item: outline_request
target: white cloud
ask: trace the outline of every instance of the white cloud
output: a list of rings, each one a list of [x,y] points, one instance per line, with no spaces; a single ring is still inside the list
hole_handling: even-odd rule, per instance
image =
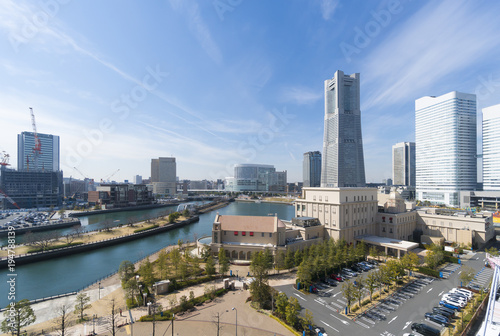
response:
[[[298,87],[290,87],[282,89],[281,98],[284,102],[292,102],[300,105],[313,103],[321,99],[322,99],[323,95],[322,91],[317,90],[313,90],[309,88],[297,86]]]
[[[364,102],[362,109],[365,110],[375,106],[379,107],[401,102],[412,101],[420,95],[445,93],[430,91],[447,76],[458,72],[480,61],[481,56],[486,55],[492,50],[499,47],[500,41],[500,22],[496,16],[496,11],[487,6],[478,7],[476,2],[456,1],[449,0],[438,4],[431,2],[415,14],[401,26],[392,26],[393,33],[387,35],[386,39],[364,60],[364,71],[363,86],[369,89],[368,97]]]
[[[320,4],[322,16],[324,20],[329,20],[333,15],[339,4],[339,0],[320,0],[321,2]]]

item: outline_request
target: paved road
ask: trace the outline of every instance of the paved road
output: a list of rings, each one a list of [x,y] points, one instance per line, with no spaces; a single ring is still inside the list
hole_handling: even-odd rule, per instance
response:
[[[438,305],[442,294],[459,285],[460,265],[450,264],[443,271],[447,279],[437,279],[424,286],[414,297],[402,302],[399,306],[388,304],[386,308],[383,305],[379,311],[385,315],[385,321],[374,321],[368,318],[361,317],[354,321],[347,318],[338,313],[345,308],[345,300],[340,292],[341,285],[334,287],[327,287],[320,290],[318,294],[305,294],[296,290],[291,285],[275,287],[276,289],[284,292],[288,296],[296,297],[303,308],[308,309],[313,313],[315,324],[321,328],[329,335],[359,335],[370,330],[369,335],[396,336],[410,331],[410,325],[415,322],[422,322],[439,329],[443,327],[429,321],[425,321],[424,317],[425,313],[431,311],[433,307]],[[462,263],[472,268],[477,272],[481,271],[484,265],[485,253],[479,252],[471,259]],[[484,283],[490,281],[483,276],[484,270],[478,275]]]

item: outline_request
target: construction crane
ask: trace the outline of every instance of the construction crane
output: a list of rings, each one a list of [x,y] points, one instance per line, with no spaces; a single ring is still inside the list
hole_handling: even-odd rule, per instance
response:
[[[30,106],[30,110],[32,125],[35,140],[35,144],[33,149],[33,153],[34,169],[38,171],[38,157],[40,156],[41,152],[41,143],[37,133],[35,118],[35,116],[32,108]]]
[[[9,165],[9,161],[10,155],[4,151],[0,152],[2,153],[2,157],[0,161],[0,166],[7,166]]]
[[[0,195],[1,193],[0,197],[2,194],[4,198],[5,198],[12,204],[19,209],[20,209],[20,208],[15,201],[4,192],[0,189]]]
[[[104,179],[101,179],[101,183],[109,181],[109,179],[115,175],[119,170],[120,172],[120,169],[118,169],[112,173]]]
[[[92,185],[94,183],[94,179],[91,179],[89,178],[78,169],[75,167],[73,167],[83,178],[89,180],[89,185]]]

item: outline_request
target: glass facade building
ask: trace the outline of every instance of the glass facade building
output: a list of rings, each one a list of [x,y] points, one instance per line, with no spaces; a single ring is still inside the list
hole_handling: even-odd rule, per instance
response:
[[[253,164],[236,164],[234,167],[234,177],[226,178],[226,190],[238,192],[243,191],[285,191],[287,182],[287,171],[277,172],[273,165]]]
[[[483,145],[482,143],[483,159],[483,190],[491,190],[500,191],[500,137],[499,133],[500,127],[500,104],[482,109],[483,116],[482,131]]]
[[[321,187],[365,187],[365,175],[361,123],[360,100],[360,74],[344,75],[343,71],[337,71],[333,78],[324,82],[325,96],[325,108],[324,135],[321,176]]]
[[[303,160],[303,187],[320,187],[321,183],[321,154],[319,151],[317,151],[304,153]]]
[[[37,133],[41,146],[41,152],[38,158],[38,169],[35,169],[35,160],[34,156],[35,140],[34,132],[23,132],[18,135],[18,170],[23,171],[35,170],[51,172],[52,171],[60,171],[60,149],[59,136]]]
[[[442,204],[459,207],[459,191],[464,190],[475,190],[477,183],[477,173],[476,104],[476,95],[454,91],[438,97],[423,97],[415,101],[416,172],[416,198],[421,201],[428,201],[433,204]]]
[[[392,181],[394,185],[409,186],[415,187],[416,182],[415,163],[416,158],[415,147],[415,142],[401,142],[393,145],[392,150]]]

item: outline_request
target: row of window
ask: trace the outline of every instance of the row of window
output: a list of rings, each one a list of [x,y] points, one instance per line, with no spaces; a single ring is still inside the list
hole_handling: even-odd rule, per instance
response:
[[[247,232],[245,231],[241,231],[241,236],[246,236],[247,234]],[[234,236],[238,236],[240,232],[238,231],[234,231]],[[250,236],[254,236],[254,232],[248,232],[249,237]],[[265,235],[265,234],[263,231],[261,234],[261,237],[264,237]],[[269,233],[269,237],[272,237],[272,233]],[[227,231],[224,231],[224,235],[226,235]]]

